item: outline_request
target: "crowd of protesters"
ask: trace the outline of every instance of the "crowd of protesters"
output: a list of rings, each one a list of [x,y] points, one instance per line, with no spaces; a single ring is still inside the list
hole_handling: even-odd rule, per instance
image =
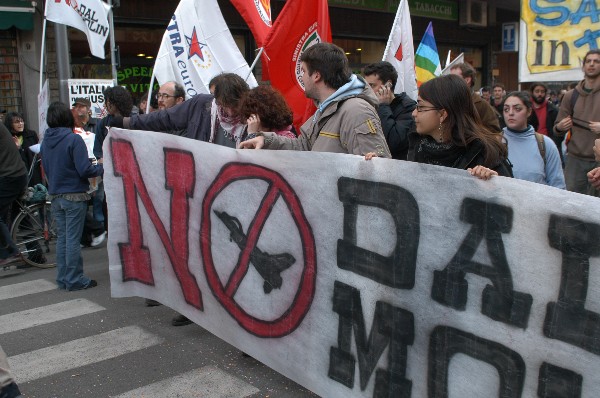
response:
[[[306,97],[314,100],[317,110],[296,132],[292,124],[292,112],[281,93],[265,84],[252,89],[236,74],[224,73],[214,77],[209,85],[211,94],[200,94],[186,100],[184,88],[176,82],[165,82],[157,92],[143,98],[135,108],[130,94],[120,86],[107,88],[104,93],[107,116],[97,122],[90,118],[90,102],[82,98],[76,99],[71,108],[60,102],[51,104],[47,113],[48,128],[41,146],[42,169],[30,148],[38,143],[38,134],[26,128],[22,114],[9,113],[0,129],[0,266],[19,261],[21,255],[10,236],[9,229],[11,203],[19,197],[27,185],[46,184],[52,205],[52,214],[57,224],[56,281],[59,289],[75,290],[92,288],[98,284],[83,273],[82,243],[96,246],[106,238],[107,210],[102,181],[102,145],[110,126],[167,133],[238,149],[280,149],[329,152],[364,155],[366,160],[382,157],[466,170],[470,175],[486,180],[497,176],[512,177],[597,197],[600,189],[600,114],[598,94],[600,90],[600,50],[590,50],[583,59],[584,79],[563,95],[562,101],[542,83],[533,83],[528,91],[507,92],[501,82],[474,92],[476,70],[467,63],[455,65],[450,74],[433,79],[420,86],[417,100],[413,101],[405,93],[394,94],[398,75],[390,63],[380,62],[365,66],[364,77],[352,73],[343,50],[331,43],[319,43],[308,48],[301,55],[301,77]],[[180,313],[172,322],[176,326],[192,323]],[[148,299],[149,306],[160,304]],[[94,211],[87,212],[90,202]]]

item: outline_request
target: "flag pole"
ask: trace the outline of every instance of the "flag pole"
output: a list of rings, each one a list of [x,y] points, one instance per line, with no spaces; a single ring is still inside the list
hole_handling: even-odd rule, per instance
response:
[[[244,79],[247,81],[251,74],[255,66],[258,61],[264,50],[264,47],[261,47],[257,55],[254,60],[249,69],[249,72],[246,78]]]
[[[43,88],[43,81],[44,71],[43,67],[44,63],[45,45],[45,38],[47,22],[46,15],[47,1],[44,8],[44,15],[42,33],[40,63],[40,77],[39,90],[40,94]]]
[[[147,100],[145,113],[148,114],[150,109],[151,104],[151,100],[153,91],[153,86],[155,79],[155,78],[154,67],[152,73],[151,78]]]
[[[111,54],[111,68],[113,81],[113,85],[116,86],[118,85],[117,70],[117,59],[116,61],[117,52],[115,46],[114,28],[113,9],[113,1],[109,0],[110,11],[108,15],[109,29],[110,48]]]

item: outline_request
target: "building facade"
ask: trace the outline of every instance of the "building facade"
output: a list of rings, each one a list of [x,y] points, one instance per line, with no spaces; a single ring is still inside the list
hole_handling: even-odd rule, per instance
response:
[[[431,20],[440,58],[444,65],[449,50],[452,58],[464,52],[466,61],[472,64],[478,72],[476,88],[501,80],[509,89],[518,89],[518,53],[514,51],[502,51],[502,24],[519,22],[519,0],[409,0],[415,50]],[[40,51],[42,46],[43,2],[38,3],[27,0],[3,0],[0,4],[0,93],[0,109],[23,112],[31,128],[37,125],[37,96],[39,92]],[[120,2],[114,9],[115,42],[118,47],[117,83],[128,88],[136,99],[149,89],[153,64],[166,26],[178,4],[178,0],[128,0]],[[334,43],[345,49],[354,73],[360,73],[364,65],[381,60],[400,0],[329,0],[331,25]],[[107,40],[105,60],[92,57],[84,33],[67,27],[71,78],[112,79],[109,45]],[[256,53],[256,45],[244,21],[228,0],[218,0],[222,12],[240,50],[250,65]],[[48,22],[46,30],[44,71],[49,82],[52,101],[58,99],[58,85],[54,23]],[[270,0],[273,21],[286,3],[281,0]],[[259,68],[254,70],[259,80],[261,76]]]

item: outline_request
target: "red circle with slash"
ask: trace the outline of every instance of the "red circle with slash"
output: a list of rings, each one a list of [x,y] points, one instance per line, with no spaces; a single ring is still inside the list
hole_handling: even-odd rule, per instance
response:
[[[259,337],[281,337],[289,334],[297,328],[310,308],[315,293],[316,277],[316,252],[314,235],[305,215],[299,199],[292,188],[279,173],[257,165],[242,163],[230,163],[224,166],[207,191],[203,201],[200,237],[201,252],[208,283],[214,295],[223,306],[245,330]],[[249,267],[250,261],[250,254],[256,245],[262,229],[275,203],[280,197],[284,200],[300,233],[303,251],[304,265],[299,286],[293,301],[290,306],[281,316],[274,320],[259,319],[249,314],[235,301],[234,296]],[[258,179],[267,182],[269,186],[256,214],[248,229],[246,246],[241,252],[238,262],[225,286],[221,282],[216,270],[212,255],[211,245],[211,209],[215,199],[227,186],[234,182],[248,179]]]

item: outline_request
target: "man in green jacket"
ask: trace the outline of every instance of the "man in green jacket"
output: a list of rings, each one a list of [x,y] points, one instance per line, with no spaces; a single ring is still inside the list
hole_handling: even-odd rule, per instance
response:
[[[382,131],[381,124],[376,108],[379,102],[371,87],[361,78],[351,73],[347,58],[342,49],[332,43],[318,43],[305,50],[301,56],[302,80],[307,97],[316,101],[318,110],[301,126],[301,135],[296,139],[279,136],[272,132],[259,132],[256,137],[240,144],[240,148],[267,149],[281,149],[328,152],[364,155],[369,152],[375,152],[381,157],[392,157]]]

